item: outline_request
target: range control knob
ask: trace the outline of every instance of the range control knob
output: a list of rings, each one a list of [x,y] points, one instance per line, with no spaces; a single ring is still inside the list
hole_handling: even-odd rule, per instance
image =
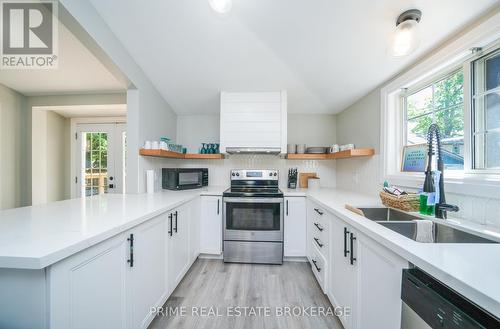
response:
[[[269,175],[270,176],[274,175],[270,172]]]
[[[275,171],[274,176],[277,176],[277,173]]]
[[[238,173],[236,173],[236,176],[240,176],[240,174]]]
[[[235,175],[234,171],[231,175],[234,177]]]

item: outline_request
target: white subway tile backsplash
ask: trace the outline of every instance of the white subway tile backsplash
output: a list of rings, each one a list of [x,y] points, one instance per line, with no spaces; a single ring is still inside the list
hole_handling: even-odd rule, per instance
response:
[[[280,187],[285,188],[287,184],[288,168],[297,168],[299,172],[316,172],[320,180],[321,187],[336,187],[336,161],[306,160],[292,160],[282,159],[276,156],[266,155],[234,155],[222,160],[197,160],[183,161],[171,159],[152,158],[147,161],[151,161],[151,166],[157,169],[161,177],[161,168],[168,167],[194,168],[199,167],[209,169],[209,184],[215,186],[220,186],[229,185],[230,169],[275,169],[279,170],[280,176]]]

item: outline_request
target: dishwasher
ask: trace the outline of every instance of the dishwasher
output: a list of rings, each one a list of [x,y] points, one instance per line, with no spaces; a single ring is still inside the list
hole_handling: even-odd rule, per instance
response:
[[[403,270],[401,298],[403,302],[402,309],[402,329],[423,329],[428,328],[463,329],[500,328],[500,319],[489,313],[452,289],[418,268],[411,268]]]

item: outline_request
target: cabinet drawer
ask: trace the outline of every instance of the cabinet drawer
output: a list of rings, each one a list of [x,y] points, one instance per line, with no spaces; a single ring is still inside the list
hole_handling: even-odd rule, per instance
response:
[[[326,287],[325,286],[326,281],[327,263],[325,257],[319,252],[317,248],[313,246],[312,248],[311,259],[311,266],[313,273],[315,276],[323,292],[325,292]]]
[[[313,246],[315,248],[320,252],[325,259],[328,259],[329,255],[329,241],[321,234],[313,234],[310,241],[309,241]]]

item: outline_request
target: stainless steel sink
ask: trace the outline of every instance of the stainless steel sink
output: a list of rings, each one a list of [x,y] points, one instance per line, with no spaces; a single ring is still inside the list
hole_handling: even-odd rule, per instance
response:
[[[420,217],[404,212],[389,208],[383,207],[376,208],[356,208],[362,211],[365,217],[406,237],[416,241],[417,233],[417,225],[415,220],[421,220]],[[452,227],[434,222],[433,223],[433,234],[434,236],[433,243],[499,243],[497,241],[481,237]]]
[[[496,241],[492,240],[459,230],[449,226],[433,222],[434,243],[499,243]],[[411,239],[416,241],[417,231],[417,226],[415,222],[377,222],[377,223]]]
[[[362,211],[365,217],[371,220],[376,221],[410,221],[415,220],[420,218],[405,212],[396,210],[391,208],[381,207],[376,208],[356,208]]]

